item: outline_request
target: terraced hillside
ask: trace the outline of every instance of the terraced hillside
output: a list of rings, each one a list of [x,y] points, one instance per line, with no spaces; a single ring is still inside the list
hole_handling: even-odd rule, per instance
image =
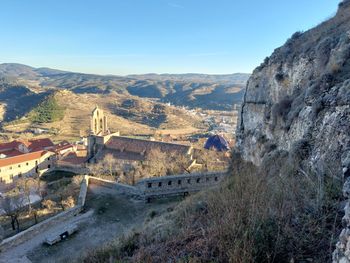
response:
[[[56,91],[54,97],[60,107],[64,108],[64,115],[63,119],[52,122],[35,123],[31,117],[36,108],[17,121],[6,123],[3,128],[3,135],[33,136],[28,131],[38,128],[49,130],[49,133],[42,136],[52,136],[54,140],[74,140],[89,133],[90,117],[91,112],[96,105],[104,109],[109,119],[108,125],[112,131],[119,131],[125,135],[152,135],[159,131],[166,129],[168,133],[185,134],[194,132],[207,128],[202,122],[200,118],[190,115],[184,110],[178,108],[128,95],[123,95],[114,93],[110,94],[77,94],[66,90],[61,91]]]

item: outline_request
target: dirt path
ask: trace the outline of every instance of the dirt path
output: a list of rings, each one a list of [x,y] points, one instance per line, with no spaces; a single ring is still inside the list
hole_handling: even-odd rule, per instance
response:
[[[129,231],[142,225],[144,221],[148,219],[152,210],[158,214],[166,212],[168,208],[176,205],[179,200],[162,200],[149,204],[141,200],[134,200],[127,196],[119,194],[115,190],[99,186],[90,185],[87,197],[86,208],[87,212],[76,217],[36,236],[24,243],[1,254],[0,255],[0,262],[7,262],[11,263],[18,262],[71,262],[80,258],[89,251],[111,241],[121,236]],[[66,240],[51,246],[47,246],[42,244],[46,236],[61,229],[66,225],[72,223],[77,223],[79,227],[78,232]]]
[[[41,246],[46,237],[47,236],[63,229],[65,225],[73,223],[77,223],[79,224],[89,219],[92,216],[93,212],[92,210],[85,213],[81,214],[51,228],[34,237],[28,241],[21,244],[20,245],[10,249],[8,251],[0,253],[0,263],[5,262],[9,263],[16,262],[22,262],[27,259],[25,257],[27,253],[31,251],[36,247]]]

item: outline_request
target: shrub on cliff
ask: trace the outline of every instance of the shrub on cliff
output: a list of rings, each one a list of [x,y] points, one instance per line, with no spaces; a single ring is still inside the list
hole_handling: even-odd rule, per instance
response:
[[[123,262],[302,262],[328,262],[338,233],[335,226],[340,223],[337,204],[340,193],[341,183],[330,177],[326,176],[321,182],[313,171],[299,172],[299,166],[292,166],[289,160],[290,156],[286,151],[278,154],[272,154],[270,160],[266,160],[260,169],[250,163],[244,162],[235,153],[232,166],[232,174],[219,189],[207,191],[191,197],[181,204],[170,214],[165,217],[158,217],[152,221],[140,232],[130,235],[119,243],[90,254],[84,261],[89,262],[101,262],[121,260]],[[301,142],[299,148],[304,149],[305,143]]]

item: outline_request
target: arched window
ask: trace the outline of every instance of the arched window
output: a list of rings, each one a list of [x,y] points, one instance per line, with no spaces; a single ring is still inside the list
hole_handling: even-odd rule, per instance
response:
[[[100,122],[100,130],[103,130],[103,121],[101,117]]]
[[[95,128],[94,129],[94,133],[97,133],[97,120],[95,118],[95,125],[94,123]]]

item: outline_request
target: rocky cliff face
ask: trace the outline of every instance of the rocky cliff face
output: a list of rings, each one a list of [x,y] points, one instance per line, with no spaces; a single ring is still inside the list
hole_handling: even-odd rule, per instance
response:
[[[244,158],[259,165],[273,152],[279,150],[299,153],[299,158],[305,162],[316,172],[320,174],[329,174],[345,181],[344,194],[350,197],[350,164],[350,1],[346,0],[339,5],[339,9],[335,17],[304,33],[296,33],[287,41],[285,45],[279,48],[256,69],[248,82],[240,116],[238,129],[237,145]],[[350,259],[350,234],[350,220],[350,216],[344,216],[345,228],[334,259],[339,260],[345,255]],[[345,213],[350,215],[350,209]]]
[[[247,85],[238,128],[238,146],[246,160],[252,160],[255,164],[260,164],[267,153],[276,148],[290,151],[294,144],[302,140],[307,140],[311,146],[311,150],[307,157],[313,164],[318,166],[322,163],[339,166],[338,171],[341,175],[341,162],[344,163],[348,156],[350,138],[349,134],[350,130],[350,21],[350,1],[345,1],[341,6],[336,16],[313,29],[304,33],[296,33],[289,39],[285,45],[275,50],[271,57],[265,59],[263,64],[256,68]]]

